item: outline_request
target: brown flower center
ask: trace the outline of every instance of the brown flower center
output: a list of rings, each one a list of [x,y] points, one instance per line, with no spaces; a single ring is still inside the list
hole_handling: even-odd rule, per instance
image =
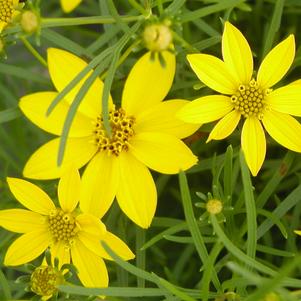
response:
[[[0,21],[7,23],[9,23],[13,14],[14,8],[13,4],[13,0],[0,0]]]
[[[77,234],[79,230],[79,229],[76,224],[76,220],[74,216],[70,213],[67,213],[60,209],[54,209],[50,214],[48,218],[49,225],[49,229],[52,235],[54,242],[62,241],[65,242],[66,246],[71,246],[74,241],[74,239]]]
[[[123,151],[127,151],[129,146],[129,142],[130,138],[134,136],[134,132],[133,127],[135,120],[133,116],[127,116],[124,110],[121,107],[120,109],[109,111],[109,119],[112,132],[111,138],[107,134],[103,124],[103,119],[100,115],[97,119],[94,132],[94,142],[97,146],[99,151],[106,151],[109,155],[113,154],[113,155],[117,156]]]
[[[272,90],[268,89],[264,90],[259,87],[257,82],[253,78],[248,85],[240,85],[236,93],[231,96],[231,101],[234,105],[234,108],[246,118],[251,116],[255,116],[259,119],[262,119],[264,110],[266,106],[265,97]]]

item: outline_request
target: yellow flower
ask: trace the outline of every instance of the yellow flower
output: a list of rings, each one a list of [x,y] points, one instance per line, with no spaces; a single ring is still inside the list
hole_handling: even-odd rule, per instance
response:
[[[8,266],[17,266],[32,261],[40,255],[49,247],[53,258],[58,257],[60,266],[71,261],[78,270],[78,276],[84,286],[91,287],[104,287],[108,286],[108,273],[103,258],[107,259],[111,259],[102,246],[100,240],[105,242],[120,256],[126,260],[134,258],[133,254],[123,241],[111,233],[107,231],[103,223],[96,217],[85,212],[81,213],[76,209],[78,203],[80,192],[80,177],[77,170],[68,170],[61,178],[58,187],[58,196],[60,207],[56,207],[54,203],[46,193],[38,187],[22,179],[12,178],[7,179],[10,190],[18,201],[29,210],[21,209],[0,210],[0,226],[12,232],[22,233],[21,237],[17,238],[8,249],[3,263]]]
[[[19,4],[19,0],[0,0],[0,34],[4,28],[10,23],[12,22],[14,18],[20,14],[20,11],[17,10],[21,8],[25,5],[23,4]]]
[[[42,301],[45,301],[51,298],[56,292],[57,294],[58,286],[64,284],[65,280],[64,279],[63,272],[54,267],[50,265],[41,265],[34,270],[31,275],[30,280],[30,290],[36,294],[40,296]]]
[[[61,1],[61,5],[64,12],[68,13],[75,9],[81,2],[83,0],[59,0]]]
[[[178,117],[184,121],[194,123],[207,123],[220,119],[211,132],[207,141],[223,139],[232,133],[238,124],[242,115],[244,122],[241,135],[242,148],[248,165],[254,177],[256,176],[262,165],[266,154],[266,139],[262,124],[271,137],[290,150],[301,152],[301,125],[290,115],[301,116],[301,86],[298,82],[273,90],[269,88],[280,81],[292,64],[295,53],[294,35],[291,35],[269,52],[262,62],[258,71],[256,79],[253,78],[253,62],[252,53],[248,43],[239,30],[228,22],[226,22],[222,40],[222,47],[223,61],[213,56],[204,54],[196,54],[188,55],[188,60],[196,75],[210,88],[224,95],[214,95],[202,97],[188,104],[178,112]]]
[[[162,102],[171,87],[175,71],[175,57],[167,51],[163,53],[167,68],[162,68],[158,60],[151,61],[149,52],[138,60],[131,71],[126,81],[122,96],[121,109],[114,108],[111,98],[110,120],[112,131],[112,137],[108,136],[103,127],[101,112],[101,103],[103,88],[103,83],[99,78],[93,83],[83,100],[74,119],[69,136],[62,165],[58,168],[57,163],[58,149],[60,138],[55,139],[45,144],[33,154],[27,163],[23,172],[25,177],[40,179],[50,179],[60,177],[63,171],[71,164],[75,164],[78,169],[89,162],[82,179],[81,207],[86,211],[96,215],[101,218],[108,210],[116,195],[120,207],[127,216],[143,228],[149,227],[155,212],[157,200],[156,188],[151,173],[147,167],[159,172],[167,174],[176,174],[180,169],[186,170],[196,163],[197,159],[190,150],[180,139],[188,136],[196,130],[199,126],[186,124],[174,117],[177,110],[188,102],[184,100],[178,99]],[[24,114],[33,122],[41,128],[53,134],[60,135],[70,105],[85,79],[65,97],[48,118],[45,112],[58,93],[54,92],[42,92],[29,95],[22,98],[19,105]],[[84,61],[68,52],[57,49],[48,49],[48,62],[51,79],[59,92],[87,65]]]

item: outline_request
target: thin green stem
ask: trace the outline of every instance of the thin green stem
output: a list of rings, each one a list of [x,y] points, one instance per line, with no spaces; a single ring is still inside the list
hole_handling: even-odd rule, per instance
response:
[[[128,0],[129,4],[134,8],[138,10],[141,14],[145,16],[149,14],[148,13],[136,0]]]
[[[157,0],[157,5],[160,15],[162,15],[164,10],[163,7],[162,0]]]
[[[141,248],[145,243],[146,238],[145,231],[144,229],[140,229],[138,226],[136,229],[136,266],[141,269],[144,270],[145,270],[146,266],[146,252],[145,250],[141,250]],[[145,279],[138,277],[137,278],[137,286],[141,288],[144,288],[145,286]]]
[[[183,204],[185,218],[187,223],[188,228],[190,232],[195,245],[197,251],[201,260],[204,264],[208,261],[209,255],[203,238],[201,233],[194,215],[190,192],[188,185],[187,179],[185,174],[182,170],[179,174],[179,178],[181,195]],[[213,283],[218,291],[220,287],[220,282],[217,276],[216,270],[213,267],[211,278]]]
[[[199,52],[199,50],[198,49],[194,47],[190,44],[184,39],[174,31],[172,33],[174,40],[175,40],[181,43],[183,47],[190,51],[195,52]]]
[[[45,18],[41,20],[41,27],[44,28],[53,27],[72,26],[78,25],[99,24],[111,24],[116,23],[116,19],[111,17],[112,16],[92,16],[90,17],[68,18]],[[144,19],[144,16],[138,15],[140,16],[120,16],[123,22],[132,22]]]
[[[48,66],[47,62],[34,48],[26,39],[26,38],[21,36],[20,39],[23,43],[24,45],[33,56],[45,67],[48,68]]]
[[[128,47],[125,51],[120,57],[117,63],[117,68],[122,64],[131,53],[133,50],[135,48],[140,44],[141,40],[139,40],[141,39],[137,40]],[[106,77],[107,73],[107,71],[103,73],[100,77],[102,80]]]

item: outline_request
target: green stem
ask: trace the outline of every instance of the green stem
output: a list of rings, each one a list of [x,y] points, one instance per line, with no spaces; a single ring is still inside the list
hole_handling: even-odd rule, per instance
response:
[[[157,0],[157,5],[160,15],[162,15],[164,11],[163,4],[162,5],[162,0]]]
[[[137,268],[144,270],[146,269],[146,252],[145,250],[141,250],[141,248],[145,243],[146,239],[145,230],[138,227],[136,227],[136,264]],[[145,288],[145,279],[138,277],[137,278],[137,286],[141,288]]]
[[[92,16],[90,17],[68,18],[46,18],[41,20],[41,27],[44,28],[54,27],[69,26],[81,25],[96,24],[109,24],[116,23],[116,19],[113,18],[109,16]],[[132,22],[140,20],[144,18],[145,17],[140,15],[138,16],[123,16],[119,17],[121,18],[123,22]]]
[[[24,45],[33,56],[45,67],[48,68],[48,66],[47,62],[34,48],[26,39],[27,38],[25,38],[21,36],[20,39],[23,43]]]
[[[127,48],[125,52],[121,55],[117,63],[117,67],[119,67],[126,59],[130,54],[134,48],[138,46],[140,44],[141,40],[139,40],[141,39],[137,40]],[[107,71],[103,73],[100,77],[102,80],[106,77],[107,73]]]
[[[174,40],[175,40],[181,43],[183,47],[192,52],[197,52],[198,54],[199,50],[194,47],[190,44],[184,39],[174,31],[172,33]]]
[[[147,11],[135,0],[128,0],[129,4],[134,8],[138,10],[141,14],[145,16],[148,15]]]

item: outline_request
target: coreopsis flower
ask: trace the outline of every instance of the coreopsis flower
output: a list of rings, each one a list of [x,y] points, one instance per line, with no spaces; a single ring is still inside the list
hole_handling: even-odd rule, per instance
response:
[[[107,259],[111,259],[102,246],[100,241],[104,241],[120,256],[126,260],[133,258],[133,254],[123,241],[111,233],[107,231],[105,225],[96,217],[82,210],[82,213],[76,208],[79,200],[80,190],[80,177],[77,170],[68,170],[60,179],[58,187],[58,196],[60,207],[56,206],[50,198],[43,190],[27,181],[16,178],[8,178],[7,180],[10,190],[15,197],[26,209],[9,209],[0,211],[0,226],[10,231],[23,234],[13,242],[8,249],[3,263],[8,266],[17,266],[30,262],[39,256],[49,247],[53,258],[57,257],[60,266],[71,262],[78,269],[78,276],[83,285],[89,287],[104,287],[108,286],[108,274],[103,258]]]
[[[25,286],[24,290],[28,292],[31,291],[37,296],[32,299],[36,300],[36,299],[44,301],[48,300],[52,298],[56,301],[59,297],[65,301],[64,297],[69,298],[64,293],[60,293],[57,286],[63,285],[67,285],[69,284],[68,280],[74,275],[77,274],[77,270],[72,264],[68,264],[60,265],[58,258],[52,258],[51,254],[49,249],[47,249],[44,256],[42,263],[37,266],[33,264],[25,264],[24,269],[21,271],[28,274],[20,276],[16,279],[16,283],[21,283]],[[41,298],[37,298],[38,295]]]
[[[175,112],[188,102],[184,100],[176,99],[162,102],[171,87],[175,72],[175,56],[167,51],[163,53],[166,64],[165,69],[161,66],[159,60],[151,60],[149,52],[139,59],[133,67],[125,83],[122,97],[121,108],[115,108],[110,97],[111,108],[110,113],[111,137],[107,134],[104,128],[101,110],[101,102],[103,90],[103,83],[99,78],[93,83],[83,100],[73,121],[69,135],[62,164],[58,166],[57,161],[60,138],[55,139],[45,144],[34,153],[26,164],[23,173],[25,177],[39,179],[52,179],[60,177],[63,171],[72,163],[79,168],[90,162],[83,173],[81,195],[81,207],[87,212],[93,213],[101,218],[108,210],[116,195],[119,206],[128,217],[143,228],[149,227],[155,212],[157,200],[156,187],[148,167],[156,171],[166,174],[176,174],[180,169],[186,170],[196,163],[197,159],[190,150],[180,139],[190,135],[199,127],[187,124],[175,118]],[[24,114],[33,122],[41,128],[55,135],[61,134],[67,111],[83,83],[84,78],[58,105],[50,115],[46,118],[46,111],[58,92],[41,92],[28,95],[22,98],[19,105]],[[87,65],[84,61],[70,53],[59,49],[48,49],[48,65],[51,78],[58,91],[62,91],[67,84]]]
[[[1,33],[3,29],[11,23],[13,22],[14,18],[18,16],[20,13],[20,9],[25,5],[21,3],[19,3],[19,0],[0,0],[0,33]]]
[[[75,9],[82,1],[83,0],[60,0],[62,8],[65,13],[68,13]]]
[[[203,124],[219,120],[211,132],[207,141],[223,139],[230,135],[237,126],[242,117],[243,125],[241,136],[242,148],[249,168],[252,174],[256,176],[264,161],[266,150],[266,140],[263,126],[270,136],[285,147],[296,152],[301,152],[301,125],[290,115],[301,116],[301,85],[296,83],[272,90],[271,87],[281,80],[292,64],[295,53],[294,35],[290,36],[280,43],[267,54],[260,66],[255,78],[253,74],[253,62],[252,53],[248,43],[240,31],[228,22],[226,21],[222,39],[222,47],[223,61],[211,55],[203,54],[190,54],[187,58],[192,68],[201,81],[214,90],[222,94],[202,97],[191,102],[181,109],[177,115],[181,120],[197,124]]]
[[[64,284],[64,277],[62,272],[56,268],[51,265],[41,265],[34,270],[31,275],[30,280],[30,290],[36,294],[36,295],[41,296],[41,301],[45,301],[49,299],[58,292],[58,285]]]

